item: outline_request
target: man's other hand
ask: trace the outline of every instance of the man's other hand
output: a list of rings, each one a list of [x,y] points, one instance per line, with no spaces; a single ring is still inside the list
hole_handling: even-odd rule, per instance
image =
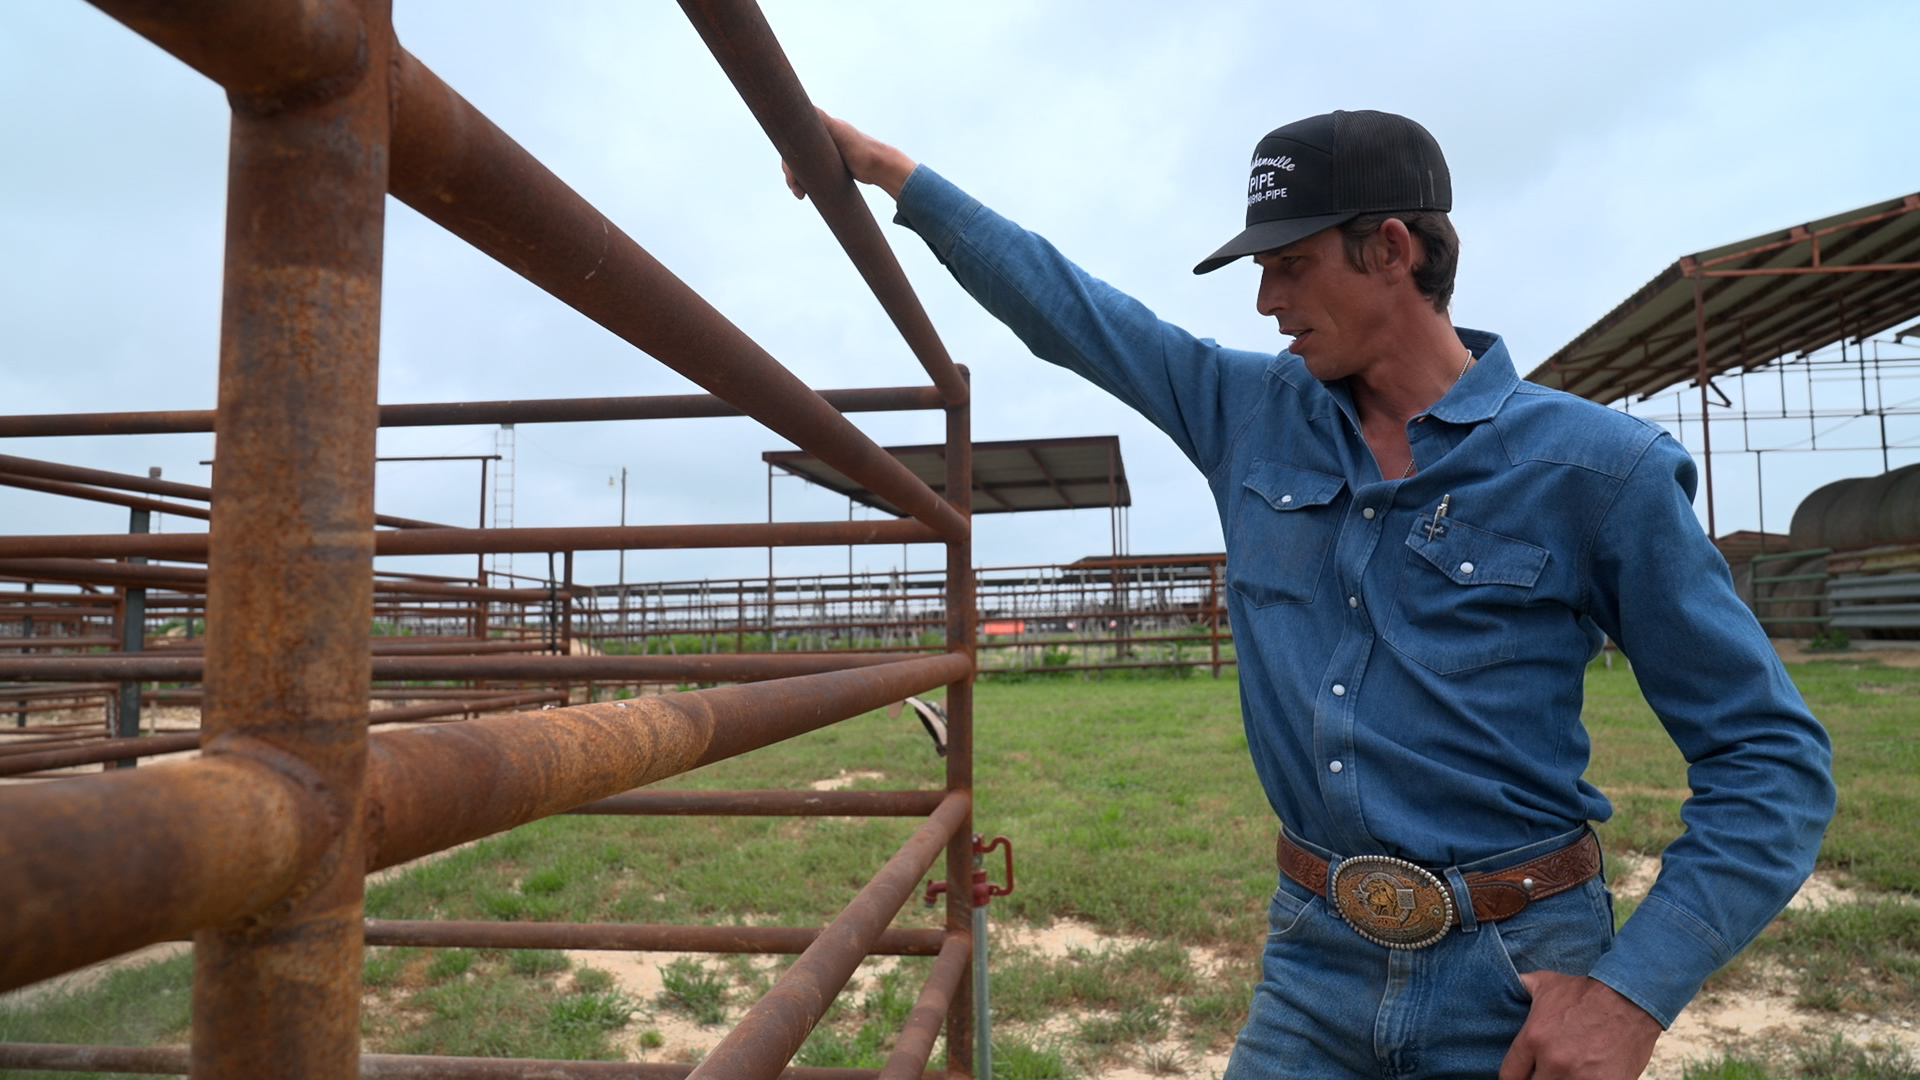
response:
[[[1533,999],[1529,1015],[1499,1070],[1498,1080],[1632,1080],[1643,1073],[1662,1028],[1656,1019],[1609,986],[1591,978],[1543,970],[1519,975]]]
[[[904,183],[915,167],[915,162],[897,148],[870,137],[846,122],[817,109],[847,168],[856,181],[880,187],[897,199]],[[805,199],[806,193],[788,163],[782,160],[782,169],[787,185],[796,198]]]

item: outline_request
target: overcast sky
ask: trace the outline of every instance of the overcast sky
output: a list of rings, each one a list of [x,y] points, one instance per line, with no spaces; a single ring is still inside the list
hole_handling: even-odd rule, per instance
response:
[[[1281,340],[1252,307],[1256,271],[1243,266],[1196,279],[1190,266],[1239,228],[1248,151],[1269,128],[1333,108],[1377,108],[1411,114],[1436,134],[1453,167],[1456,224],[1465,241],[1454,320],[1504,334],[1524,373],[1680,255],[1920,189],[1918,6],[1912,3],[1233,3],[767,3],[765,7],[813,100],[905,150],[1190,331],[1241,347],[1277,350]],[[215,392],[227,111],[214,85],[78,0],[0,5],[0,278],[0,413],[211,408]],[[676,6],[662,2],[396,2],[396,27],[408,48],[812,386],[908,385],[925,378],[812,209],[785,194],[771,147]],[[398,204],[389,202],[380,399],[383,403],[688,392],[689,383]],[[1119,433],[1133,490],[1132,548],[1138,553],[1219,550],[1222,537],[1203,481],[1167,439],[1103,393],[1035,359],[963,294],[911,233],[888,224],[887,234],[954,356],[974,370],[976,437],[995,439]],[[744,419],[521,427],[515,525],[613,524],[621,511],[612,478],[628,467],[630,523],[763,520],[767,489],[759,452],[787,445]],[[1,451],[206,484],[211,435],[11,441]],[[976,552],[986,566],[1071,559],[1106,549],[1104,511],[983,517]],[[380,511],[466,525],[478,509],[478,473],[473,463],[380,465]],[[0,490],[8,533],[120,532],[126,511]],[[763,551],[630,555],[628,580],[765,572]],[[1783,465],[1767,493],[1769,526],[1822,479],[1879,470],[1878,453]],[[382,454],[488,454],[493,428],[383,430]],[[844,518],[846,502],[786,478],[774,490],[782,520]],[[939,414],[855,416],[882,444],[938,441]],[[1720,531],[1755,524],[1750,460],[1725,465]],[[846,549],[781,551],[781,572],[845,569]],[[610,556],[582,556],[582,580],[613,580]],[[893,566],[898,547],[857,551],[856,565]]]

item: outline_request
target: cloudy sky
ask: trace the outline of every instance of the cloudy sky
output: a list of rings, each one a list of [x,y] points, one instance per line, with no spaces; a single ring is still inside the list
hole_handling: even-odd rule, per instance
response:
[[[1239,227],[1247,151],[1272,126],[1335,108],[1378,108],[1411,114],[1435,132],[1451,162],[1464,250],[1455,322],[1504,333],[1524,372],[1680,255],[1920,189],[1920,71],[1911,63],[1920,10],[1914,3],[1447,3],[781,2],[766,11],[814,101],[898,145],[1194,333],[1248,348],[1279,348],[1273,325],[1253,312],[1254,270],[1242,267],[1195,279],[1189,267]],[[206,408],[214,401],[227,117],[222,94],[204,79],[78,0],[0,5],[0,246],[0,413]],[[659,2],[396,2],[402,43],[813,386],[913,384],[921,372],[810,207],[785,194],[772,149],[675,5]],[[690,384],[399,205],[389,204],[380,400],[400,402],[687,392]],[[1100,392],[1036,360],[963,294],[910,232],[886,230],[953,355],[973,369],[979,439],[1119,433],[1133,484],[1132,548],[1140,553],[1219,550],[1221,535],[1203,482],[1165,437]],[[630,523],[763,520],[767,489],[760,452],[786,445],[743,419],[520,428],[516,525],[611,524],[619,519],[618,471],[628,468]],[[211,436],[12,441],[5,452],[207,483]],[[985,517],[976,548],[985,565],[1066,560],[1106,548],[1104,512]],[[380,465],[381,511],[465,525],[479,502],[473,463]],[[125,529],[125,511],[0,490],[6,533],[104,532]],[[765,551],[630,555],[628,580],[764,572]],[[1878,470],[1878,454],[1808,458],[1770,473],[1768,525],[1822,479]],[[383,455],[490,453],[492,428],[385,430]],[[774,487],[782,520],[844,518],[845,502],[786,478]],[[1724,466],[1720,530],[1755,524],[1750,460]],[[856,416],[881,443],[937,441],[938,414]],[[845,549],[781,551],[782,573],[845,568]],[[582,579],[613,580],[612,555],[582,558]],[[857,551],[857,565],[892,566],[899,548]]]

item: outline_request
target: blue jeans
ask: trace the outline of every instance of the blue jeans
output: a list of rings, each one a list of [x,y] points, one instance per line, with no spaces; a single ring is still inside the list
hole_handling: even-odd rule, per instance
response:
[[[1543,969],[1584,975],[1612,943],[1611,899],[1601,877],[1526,907],[1521,913],[1499,922],[1457,927],[1434,945],[1418,950],[1391,950],[1362,939],[1319,897],[1282,875],[1270,907],[1262,976],[1223,1080],[1330,1078],[1493,1077],[1528,1014],[1530,998],[1517,975]],[[1578,832],[1458,869],[1462,875],[1502,867],[1550,851],[1577,836]],[[1455,881],[1456,906],[1468,913],[1457,874],[1446,874]],[[1326,858],[1326,850],[1304,845]]]

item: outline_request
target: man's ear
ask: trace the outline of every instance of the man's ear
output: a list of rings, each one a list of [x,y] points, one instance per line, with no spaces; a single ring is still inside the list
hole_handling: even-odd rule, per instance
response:
[[[1370,240],[1369,263],[1386,275],[1390,283],[1397,284],[1400,280],[1409,278],[1423,259],[1423,247],[1400,218],[1388,218]]]

